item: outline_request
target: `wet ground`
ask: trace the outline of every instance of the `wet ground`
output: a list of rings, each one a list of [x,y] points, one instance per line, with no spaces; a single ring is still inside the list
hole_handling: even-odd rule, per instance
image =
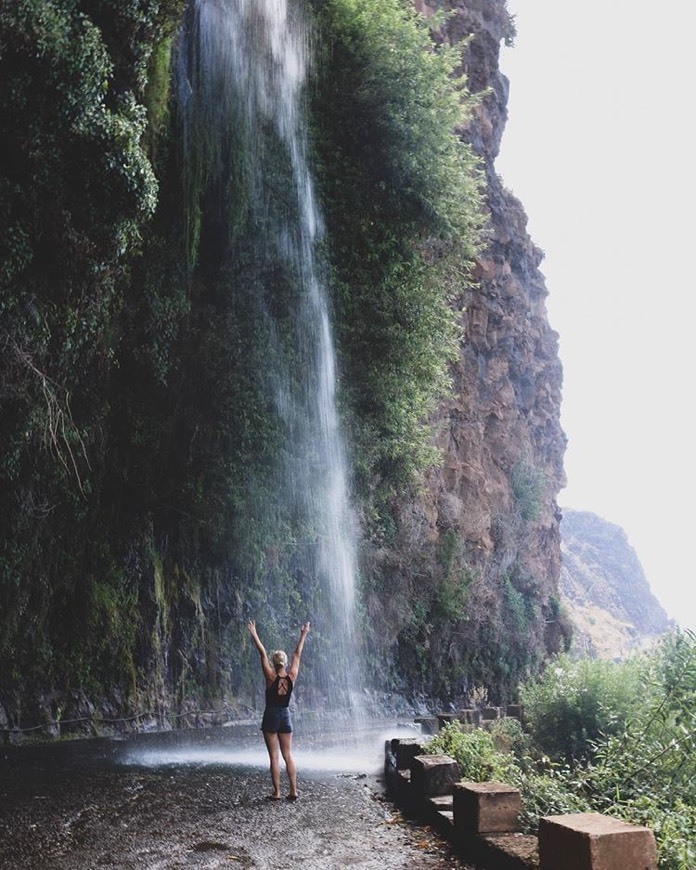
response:
[[[266,800],[270,785],[262,739],[255,727],[138,736],[127,740],[82,740],[43,745],[0,748],[0,869],[5,870],[95,870],[99,868],[135,868],[146,870],[174,868],[258,868],[262,870],[357,868],[365,870],[400,870],[404,868],[467,868],[431,830],[407,821],[384,796],[381,774],[384,740],[405,731],[381,725],[367,729],[352,745],[343,746],[319,732],[294,739],[301,797],[297,802]]]

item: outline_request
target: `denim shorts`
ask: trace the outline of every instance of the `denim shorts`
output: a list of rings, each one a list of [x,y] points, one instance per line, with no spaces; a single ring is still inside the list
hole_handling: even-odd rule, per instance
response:
[[[273,733],[292,733],[292,727],[290,717],[289,708],[285,707],[267,707],[264,712],[261,728],[262,731]]]

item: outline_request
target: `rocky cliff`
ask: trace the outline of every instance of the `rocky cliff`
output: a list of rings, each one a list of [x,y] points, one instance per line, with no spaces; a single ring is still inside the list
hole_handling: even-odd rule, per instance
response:
[[[453,394],[440,405],[434,422],[444,461],[430,472],[422,499],[400,504],[401,549],[393,567],[402,577],[418,574],[422,585],[432,563],[439,564],[440,601],[444,593],[461,603],[460,613],[449,600],[418,635],[428,649],[439,646],[442,666],[459,675],[449,689],[466,693],[476,682],[508,685],[567,642],[568,626],[558,619],[558,581],[560,570],[560,516],[555,500],[564,483],[563,459],[566,441],[559,422],[562,376],[556,333],[549,326],[545,304],[547,289],[539,267],[543,256],[526,231],[527,220],[522,204],[506,190],[494,167],[505,125],[508,83],[498,67],[500,45],[515,35],[503,0],[453,0],[441,4],[416,0],[418,12],[433,19],[439,9],[450,13],[434,38],[462,47],[462,71],[472,92],[483,95],[472,121],[461,133],[480,156],[485,170],[488,219],[487,243],[476,264],[476,283],[464,295],[463,335],[458,362],[452,368]],[[497,665],[483,669],[475,651],[484,646]]]
[[[623,529],[590,512],[564,509],[561,527],[562,538],[561,595],[574,627],[573,652],[591,657],[622,658],[632,651],[650,644],[670,628],[670,620],[652,592],[636,553],[631,546]]]
[[[185,108],[197,83],[195,4],[146,0],[106,4],[22,1],[1,11],[3,152],[13,155],[0,170],[0,202],[7,229],[0,254],[0,357],[0,555],[0,727],[33,728],[37,722],[88,721],[96,708],[121,721],[171,720],[194,708],[255,706],[258,675],[244,620],[263,613],[268,643],[280,642],[327,597],[319,575],[320,524],[305,521],[278,494],[278,461],[298,448],[287,433],[287,409],[272,381],[284,365],[302,381],[302,355],[281,355],[278,341],[294,334],[298,283],[282,243],[270,250],[250,200],[259,153],[270,162],[274,203],[283,205],[292,163],[274,125],[265,122],[248,138],[238,117],[207,116],[195,137]],[[547,320],[540,251],[527,235],[524,210],[494,171],[506,117],[507,82],[498,69],[499,48],[515,34],[503,0],[417,0],[411,16],[399,0],[315,0],[305,3],[317,32],[314,78],[308,95],[313,163],[326,224],[326,271],[331,274],[343,418],[354,461],[353,496],[363,531],[359,552],[366,676],[375,688],[431,699],[513,695],[520,680],[570,640],[559,605],[560,543],[557,495],[562,487],[565,440],[559,421],[562,377],[556,337]],[[331,632],[317,622],[307,669],[336,657]],[[427,419],[453,347],[450,390]],[[451,52],[476,101],[451,87]],[[484,190],[485,240],[480,245],[480,176]],[[224,137],[212,148],[207,124]],[[453,49],[436,54],[431,39]]]

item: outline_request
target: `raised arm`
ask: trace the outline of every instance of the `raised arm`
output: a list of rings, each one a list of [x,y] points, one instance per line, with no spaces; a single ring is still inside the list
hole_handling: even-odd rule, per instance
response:
[[[310,629],[310,625],[309,621],[302,626],[299,639],[296,647],[294,651],[291,664],[287,672],[289,676],[294,682],[299,671],[300,660],[306,638]]]
[[[261,660],[261,664],[264,675],[267,681],[272,682],[275,677],[275,673],[268,658],[266,650],[259,637],[256,628],[255,620],[249,619],[247,626],[253,641],[259,653]]]

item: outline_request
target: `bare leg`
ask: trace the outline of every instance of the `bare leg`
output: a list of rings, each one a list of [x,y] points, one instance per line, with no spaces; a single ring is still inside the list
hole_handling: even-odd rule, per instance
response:
[[[279,750],[279,734],[264,731],[263,734],[270,760],[270,770],[273,788],[272,798],[280,798],[280,773]]]
[[[285,763],[290,785],[289,797],[293,798],[298,796],[297,785],[297,771],[292,752],[292,733],[281,733],[277,735],[280,745],[280,749]]]

